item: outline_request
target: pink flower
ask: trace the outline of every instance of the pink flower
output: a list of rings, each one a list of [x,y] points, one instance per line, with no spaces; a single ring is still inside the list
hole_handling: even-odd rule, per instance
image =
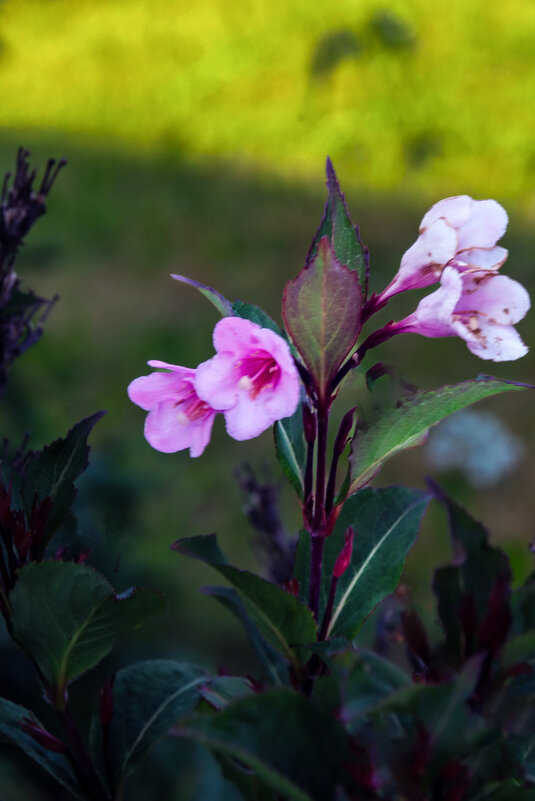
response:
[[[216,411],[198,397],[194,387],[195,370],[151,359],[148,364],[153,367],[165,368],[171,372],[154,372],[149,375],[140,377],[131,382],[128,388],[128,395],[133,402],[150,413],[146,417],[144,432],[146,439],[153,448],[169,454],[189,447],[192,458],[201,455],[209,441]]]
[[[530,306],[530,298],[524,287],[512,279],[492,271],[467,271],[460,273],[452,266],[448,266],[442,272],[440,288],[421,300],[415,312],[408,317],[392,326],[392,333],[413,332],[429,337],[459,336],[465,340],[470,351],[481,358],[496,361],[515,360],[525,355],[528,350],[513,326],[525,316]]]
[[[225,317],[215,325],[213,340],[217,355],[197,367],[194,384],[199,397],[213,408],[224,413],[228,434],[236,440],[244,440],[256,437],[276,421],[293,414],[299,401],[300,393],[299,379],[288,344],[277,334],[246,319],[235,317]]]
[[[501,205],[492,199],[479,201],[465,195],[440,200],[426,214],[421,222],[418,239],[403,255],[398,273],[381,294],[379,299],[384,300],[398,293],[409,289],[425,287],[438,281],[446,264],[453,266],[460,272],[470,269],[497,270],[506,260],[508,253],[506,249],[496,245],[497,240],[502,237],[507,227],[508,217]]]

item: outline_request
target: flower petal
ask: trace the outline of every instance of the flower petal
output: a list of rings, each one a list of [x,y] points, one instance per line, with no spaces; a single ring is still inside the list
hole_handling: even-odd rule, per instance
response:
[[[177,368],[171,372],[154,372],[147,376],[140,377],[132,381],[128,387],[128,395],[131,401],[147,411],[153,408],[159,403],[172,397],[177,401],[191,393],[191,379],[196,371],[186,368]],[[157,365],[153,362],[154,366],[163,366],[164,362]]]
[[[146,417],[144,433],[147,440],[152,447],[162,452],[169,453],[174,452],[188,448],[195,444],[195,455],[200,455],[209,439],[212,424],[215,414],[208,414],[205,418],[193,422],[183,423],[179,417],[175,402],[171,400],[160,402]],[[200,433],[198,429],[203,429]],[[200,443],[204,443],[201,448]]]
[[[484,270],[498,270],[506,260],[508,255],[508,250],[500,246],[492,248],[474,248],[458,252],[455,261],[465,264],[470,268],[478,268]]]
[[[469,349],[472,353],[480,358],[497,362],[515,360],[527,354],[528,348],[524,343],[516,330],[513,326],[498,325],[486,320],[481,319],[481,336],[478,340],[465,338]]]
[[[194,381],[194,387],[198,396],[216,410],[223,411],[232,407],[237,403],[239,391],[238,386],[239,374],[236,369],[237,361],[235,354],[223,352],[200,364],[197,368]],[[229,320],[234,318],[224,318]]]
[[[504,234],[507,227],[508,219],[507,213],[497,201],[489,199],[480,201],[473,200],[470,215],[467,221],[463,223],[459,229],[459,249],[464,250],[470,248],[492,248]]]
[[[225,418],[227,433],[236,440],[241,441],[253,438],[259,435],[273,424],[275,420],[264,402],[261,401],[259,395],[253,400],[247,392],[241,392],[237,405],[225,412]]]
[[[399,271],[391,283],[380,296],[384,299],[405,290],[425,287],[438,281],[443,268],[456,254],[458,241],[455,229],[442,219],[438,219],[422,232],[414,244],[406,251],[401,260]]]
[[[213,336],[213,340],[214,346],[217,352],[222,352],[227,351],[233,353],[238,357],[255,348],[262,347],[258,332],[267,330],[249,320],[243,318],[231,316],[219,320],[214,329]]]
[[[469,219],[471,211],[472,199],[466,195],[446,198],[434,204],[424,216],[420,225],[420,232],[427,228],[438,219],[442,218],[446,220],[448,224],[457,229],[461,227]]]
[[[415,318],[415,323],[411,326],[412,330],[425,336],[432,337],[450,336],[454,333],[452,329],[451,320],[453,312],[461,295],[463,282],[460,275],[453,267],[446,267],[442,273],[441,285],[436,291],[425,297],[419,303],[415,313],[411,317]]]
[[[477,313],[500,325],[510,325],[518,322],[524,318],[530,307],[530,298],[526,289],[518,282],[506,276],[494,272],[470,273],[462,274],[463,289],[461,297],[455,308],[455,313]]]

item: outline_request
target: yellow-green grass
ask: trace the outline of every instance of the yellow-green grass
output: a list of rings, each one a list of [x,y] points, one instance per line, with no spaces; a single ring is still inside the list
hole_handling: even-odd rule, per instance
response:
[[[244,0],[238,4],[230,0],[73,0],[5,0],[0,10],[2,122],[5,127],[61,130],[102,139],[118,137],[125,148],[179,150],[193,159],[221,156],[281,173],[320,180],[324,155],[330,153],[348,183],[377,190],[399,188],[431,197],[467,191],[476,195],[521,200],[532,208],[535,171],[535,72],[534,68],[535,5],[524,0],[493,4],[485,0],[450,0],[439,4],[420,0],[396,0],[387,5],[376,0]],[[314,79],[310,67],[325,36],[338,33],[353,40],[360,50]],[[414,37],[413,47],[390,47],[372,23],[385,10]]]

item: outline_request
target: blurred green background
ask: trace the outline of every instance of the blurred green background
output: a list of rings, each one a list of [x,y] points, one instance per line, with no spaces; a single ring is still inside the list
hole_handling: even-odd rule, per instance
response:
[[[270,0],[105,0],[5,0],[0,5],[0,173],[13,168],[16,148],[24,144],[42,170],[49,155],[70,160],[50,195],[48,216],[36,224],[17,263],[25,284],[46,297],[61,295],[39,344],[16,362],[0,411],[1,433],[17,443],[27,430],[35,448],[63,434],[79,419],[103,407],[109,411],[92,436],[92,466],[81,482],[78,502],[80,542],[91,541],[92,559],[121,590],[132,582],[160,588],[168,596],[167,613],[129,638],[107,667],[150,656],[199,659],[212,669],[254,670],[250,650],[230,617],[197,588],[216,579],[203,567],[186,563],[168,548],[177,537],[217,531],[231,559],[257,569],[234,470],[246,461],[280,479],[269,434],[242,444],[228,439],[219,420],[211,444],[200,459],[156,453],[143,441],[143,413],[127,401],[126,388],[152,358],[193,366],[209,357],[216,312],[194,290],[171,281],[168,273],[179,272],[216,287],[225,295],[258,303],[279,320],[281,288],[300,268],[323,209],[325,156],[330,155],[372,258],[372,289],[379,290],[391,279],[427,208],[443,196],[466,193],[478,198],[494,197],[508,209],[511,222],[504,241],[511,254],[503,271],[535,291],[535,3],[525,0],[496,4],[475,0],[379,2],[375,0]],[[494,399],[476,408],[495,414],[525,448],[503,478],[476,488],[461,470],[431,467],[426,447],[400,456],[374,481],[377,486],[401,481],[421,487],[430,473],[491,528],[494,539],[511,554],[517,581],[532,568],[527,546],[533,534],[535,466],[534,402],[529,392]],[[469,354],[462,341],[399,337],[374,352],[367,366],[380,359],[396,366],[407,381],[425,388],[458,381],[483,373],[534,382],[534,352],[515,364],[484,363]],[[164,749],[157,758],[161,790],[154,789],[155,761],[129,789],[132,798],[214,799],[211,763],[192,769],[198,755],[183,750],[184,775],[180,783],[168,769]],[[431,617],[430,572],[449,555],[442,513],[433,508],[408,566],[407,580],[418,602]],[[0,796],[6,801],[60,798],[7,748],[0,759]],[[2,693],[26,704],[39,701],[36,681],[3,637],[2,644]],[[491,434],[465,442],[482,464],[498,463],[509,446]],[[410,292],[392,302],[385,320],[412,312],[420,295]],[[289,530],[297,531],[300,517],[289,491],[282,490],[281,500]],[[363,396],[362,381],[354,377],[342,394],[342,410]],[[535,343],[534,314],[518,326],[527,344]],[[73,688],[73,700],[87,714],[86,691]],[[95,671],[82,686],[97,686],[104,673]]]

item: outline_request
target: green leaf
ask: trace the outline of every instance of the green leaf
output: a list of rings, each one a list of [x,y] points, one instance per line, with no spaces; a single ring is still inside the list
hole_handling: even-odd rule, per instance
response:
[[[103,416],[105,412],[99,412],[76,424],[68,433],[66,437],[58,439],[33,456],[25,473],[22,486],[22,499],[27,512],[31,511],[35,498],[42,500],[48,497],[52,500],[52,507],[45,526],[43,535],[42,552],[53,533],[57,530],[69,515],[76,493],[74,482],[87,467],[89,450],[87,439],[96,422]]]
[[[369,266],[367,249],[363,244],[360,238],[358,226],[354,226],[351,220],[344,197],[331,161],[327,159],[326,167],[328,196],[323,217],[307,258],[307,263],[315,256],[318,251],[320,241],[324,236],[328,237],[338,261],[352,270],[356,271],[364,301],[367,293],[368,275]]]
[[[113,776],[114,787],[110,788],[115,792],[124,779],[142,759],[150,748],[163,738],[179,719],[192,712],[201,699],[200,689],[211,680],[204,671],[198,666],[167,660],[151,660],[132,665],[118,672],[113,685],[113,714],[107,736],[109,759]],[[102,763],[104,742],[100,721],[96,715],[92,721],[91,748],[96,763]]]
[[[0,734],[22,750],[76,797],[83,800],[86,796],[81,791],[69,761],[64,754],[53,752],[37,742],[23,727],[25,718],[30,720],[40,728],[44,728],[37,718],[28,710],[5,699],[0,699]]]
[[[435,573],[434,588],[438,598],[438,612],[446,634],[446,646],[449,652],[451,665],[458,668],[463,658],[482,649],[498,650],[502,646],[510,626],[511,616],[509,603],[511,572],[507,556],[499,549],[489,544],[488,533],[483,525],[471,517],[464,509],[449,498],[437,485],[433,484],[434,495],[446,508],[450,533],[456,565],[441,568]]]
[[[364,649],[357,649],[356,654],[357,659],[347,677],[343,690],[344,704],[344,721],[359,716],[398,690],[414,686],[409,676],[392,662],[371,651]]]
[[[436,424],[449,415],[482,399],[505,391],[518,391],[529,386],[484,376],[478,379],[439,389],[421,392],[397,406],[382,411],[379,418],[365,430],[359,431],[353,441],[351,461],[351,483],[349,492],[352,493],[367,483],[375,476],[386,460],[402,450],[419,445],[423,442],[430,427]]]
[[[326,399],[330,391],[331,384],[338,370],[355,345],[360,329],[361,294],[357,274],[337,260],[328,239],[324,237],[319,241],[317,252],[294,280],[287,283],[283,296],[283,315],[286,327],[297,350],[312,376],[321,398]]]
[[[251,684],[247,679],[241,677],[225,676],[218,676],[210,679],[209,682],[201,687],[200,692],[202,698],[219,711],[238,699],[251,694],[253,691]]]
[[[299,404],[294,414],[275,423],[274,430],[274,435],[276,454],[284,472],[301,500],[303,499],[304,485],[304,477],[306,457],[306,451],[303,432],[303,425],[301,404]]]
[[[276,586],[252,573],[228,565],[217,543],[215,534],[178,540],[172,547],[187,557],[199,559],[215,568],[237,589],[246,607],[247,611],[257,626],[263,638],[276,650],[289,660],[296,664],[300,661],[295,646],[315,641],[317,634],[317,629],[312,613],[293,596]]]
[[[22,568],[10,597],[13,612],[11,622],[15,639],[33,658],[48,684],[56,690],[56,700],[62,699],[65,688],[69,682],[101,661],[111,649],[116,638],[125,631],[137,627],[147,615],[153,614],[163,609],[163,597],[151,591],[130,589],[118,597],[106,579],[91,568],[84,565],[58,561],[48,561],[40,563],[29,563]]]
[[[336,796],[335,788],[343,783],[348,784],[350,780],[344,770],[350,759],[348,743],[343,727],[332,717],[319,709],[303,696],[287,689],[278,689],[241,699],[216,715],[197,717],[177,729],[177,735],[194,739],[210,748],[217,754],[232,758],[256,773],[263,782],[277,791],[285,801],[331,801]]]
[[[325,543],[322,583],[323,606],[328,593],[335,562],[344,543],[344,531],[352,525],[355,535],[351,563],[338,582],[328,636],[342,636],[352,639],[366,618],[387,595],[395,591],[401,577],[406,557],[416,539],[420,524],[430,498],[428,493],[401,487],[392,487],[378,490],[366,489],[360,491],[346,500],[332,534]]]
[[[232,315],[250,320],[264,328],[268,328],[284,338],[285,335],[275,321],[262,309],[256,305],[238,300],[232,302]]]
[[[214,289],[192,279],[176,274],[172,274],[171,277],[178,281],[194,287],[199,290],[199,292],[211,302],[221,315],[223,317],[232,315],[232,304],[222,295]]]
[[[463,671],[454,681],[437,686],[423,685],[414,685],[401,689],[376,708],[373,714],[379,714],[388,711],[399,713],[410,713],[413,727],[429,733],[429,747],[424,782],[430,782],[450,762],[460,755],[466,753],[468,740],[481,730],[482,724],[481,717],[472,713],[467,702],[476,688],[481,671],[482,657],[476,657],[468,662]]]
[[[288,670],[287,663],[281,658],[280,654],[269,645],[261,634],[257,626],[248,614],[246,607],[235,589],[227,587],[204,587],[203,592],[215,598],[233,613],[240,620],[248,635],[267,680],[276,685],[283,685],[288,683]]]

